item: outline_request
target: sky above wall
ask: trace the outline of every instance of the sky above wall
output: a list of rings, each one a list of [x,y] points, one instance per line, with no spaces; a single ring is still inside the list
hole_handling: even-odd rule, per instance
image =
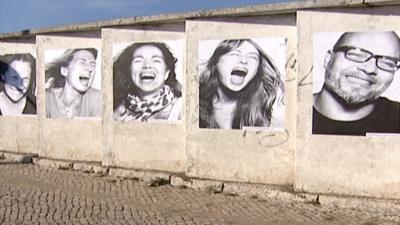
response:
[[[168,13],[183,12],[222,8],[272,3],[300,1],[302,0],[0,0],[0,33],[15,32],[30,29],[42,28],[70,24],[95,21],[137,16],[156,15]]]

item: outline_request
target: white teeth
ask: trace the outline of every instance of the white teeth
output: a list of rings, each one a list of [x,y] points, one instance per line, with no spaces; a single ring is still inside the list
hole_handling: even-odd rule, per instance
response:
[[[143,79],[153,79],[155,78],[155,74],[153,72],[149,71],[145,71],[141,73],[140,74],[140,78]]]
[[[370,85],[371,83],[370,81],[356,77],[352,76],[347,76],[347,78],[350,82],[355,83],[357,83],[361,85]]]
[[[82,79],[90,79],[90,75],[80,75],[79,78]]]

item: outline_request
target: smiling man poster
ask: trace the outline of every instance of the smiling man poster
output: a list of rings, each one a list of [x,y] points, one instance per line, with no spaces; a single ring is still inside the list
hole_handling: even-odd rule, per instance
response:
[[[331,49],[325,53],[324,59],[316,59],[323,61],[324,73],[320,74],[315,73],[314,76],[324,76],[324,81],[321,90],[314,94],[313,99],[313,111],[312,134],[360,135],[364,135],[376,133],[400,133],[400,103],[383,96],[383,94],[393,82],[395,75],[400,67],[400,41],[399,36],[394,32],[388,31],[386,32],[346,32],[342,34]]]

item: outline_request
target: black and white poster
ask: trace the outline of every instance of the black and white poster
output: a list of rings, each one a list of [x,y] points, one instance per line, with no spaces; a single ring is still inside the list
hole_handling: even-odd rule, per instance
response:
[[[101,85],[101,77],[100,64],[101,60],[100,51],[95,48],[87,47],[89,48],[55,49],[47,49],[45,52],[45,78],[46,100],[46,112],[47,118],[65,118],[69,119],[81,117],[101,117],[101,95],[100,91]]]
[[[398,33],[391,31],[379,31],[375,32],[330,32],[314,34],[313,108],[312,133],[317,134],[348,135],[356,135],[360,136],[369,135],[395,134],[400,132],[400,80],[398,79],[400,63],[400,41]]]
[[[36,59],[31,53],[19,53],[17,54],[8,54],[0,55],[0,115],[13,116],[17,116],[25,114],[37,114],[36,105]]]
[[[285,54],[287,46],[286,39],[282,37],[266,37],[264,38],[240,39],[214,40],[204,40],[199,42],[198,50],[199,54],[199,128],[227,129],[236,129],[255,128],[284,130],[284,107]]]
[[[181,120],[183,103],[182,97],[183,53],[183,41],[177,40],[175,41],[145,42],[121,43],[113,45],[113,100],[114,120],[123,122],[136,121],[144,122],[155,121],[177,121]]]

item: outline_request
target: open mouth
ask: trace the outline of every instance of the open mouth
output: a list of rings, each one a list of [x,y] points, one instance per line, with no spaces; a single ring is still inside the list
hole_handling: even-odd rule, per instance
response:
[[[83,85],[88,85],[88,84],[90,80],[90,76],[88,75],[80,75],[79,78],[80,83],[85,84]]]
[[[240,85],[244,83],[245,77],[247,74],[247,69],[243,68],[236,68],[232,70],[231,75],[231,81],[233,84]]]
[[[363,86],[368,86],[372,85],[372,81],[358,77],[359,76],[348,75],[347,74],[346,79],[349,81],[354,84],[357,84]]]
[[[245,69],[239,68],[241,69],[234,69],[231,73],[231,75],[236,76],[242,76],[242,77],[246,76],[247,72],[247,70]]]
[[[152,72],[142,72],[140,75],[140,79],[143,80],[154,80],[156,77],[154,73]]]

